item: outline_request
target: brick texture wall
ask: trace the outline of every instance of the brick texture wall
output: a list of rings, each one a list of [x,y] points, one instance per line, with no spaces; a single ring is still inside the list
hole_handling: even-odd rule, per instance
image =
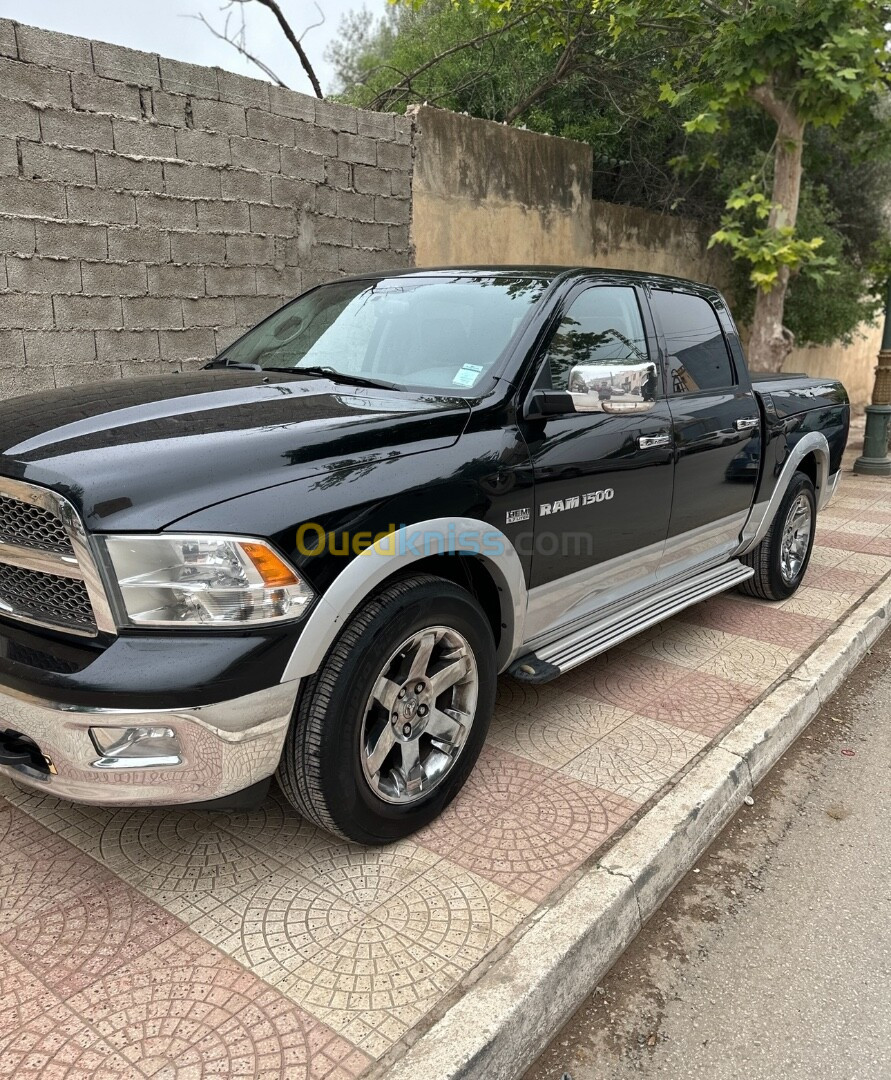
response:
[[[171,371],[201,364],[272,309],[311,284],[347,273],[412,264],[410,241],[412,134],[409,119],[351,109],[226,72],[0,20],[0,397],[91,380]]]

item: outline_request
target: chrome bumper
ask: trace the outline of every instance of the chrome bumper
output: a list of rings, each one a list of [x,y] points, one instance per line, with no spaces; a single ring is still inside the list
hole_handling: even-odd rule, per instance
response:
[[[138,710],[92,709],[57,704],[0,687],[0,732],[10,729],[34,741],[47,762],[47,771],[27,765],[0,765],[0,774],[38,792],[78,802],[118,806],[167,805],[205,801],[235,793],[271,775],[276,770],[296,699],[298,681],[294,680],[230,701],[188,709]],[[104,727],[122,728],[162,727],[171,729],[179,746],[174,758],[156,762],[113,764],[99,753],[88,730]]]

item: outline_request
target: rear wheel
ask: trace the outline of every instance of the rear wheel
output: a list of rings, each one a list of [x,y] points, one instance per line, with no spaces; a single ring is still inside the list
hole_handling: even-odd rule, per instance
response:
[[[796,471],[767,533],[758,546],[742,557],[742,561],[756,570],[754,576],[738,587],[740,592],[768,600],[783,600],[792,595],[800,586],[810,560],[816,528],[816,498],[813,483],[805,474]]]
[[[319,671],[305,685],[285,745],[277,778],[287,798],[305,817],[327,830],[361,843],[382,844],[407,836],[437,816],[462,787],[482,748],[494,704],[496,676],[494,642],[487,618],[474,598],[465,589],[433,576],[419,575],[391,584],[365,604],[345,628]]]

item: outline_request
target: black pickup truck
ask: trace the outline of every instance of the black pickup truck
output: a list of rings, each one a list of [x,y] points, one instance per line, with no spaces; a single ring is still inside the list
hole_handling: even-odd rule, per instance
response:
[[[790,596],[807,570],[817,515],[836,489],[849,425],[847,394],[838,382],[785,375],[751,381],[731,314],[716,290],[669,277],[592,270],[523,267],[416,270],[342,280],[310,290],[247,333],[201,371],[33,395],[0,404],[0,772],[35,790],[78,801],[112,805],[248,805],[263,797],[273,773],[290,801],[316,825],[364,843],[388,843],[430,821],[461,790],[485,739],[500,671],[533,683],[550,679],[686,607],[727,588],[774,600]]]

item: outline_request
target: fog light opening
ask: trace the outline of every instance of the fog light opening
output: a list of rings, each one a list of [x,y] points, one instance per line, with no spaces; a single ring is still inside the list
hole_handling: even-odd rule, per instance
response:
[[[140,726],[136,727],[90,727],[89,734],[95,748],[101,757],[93,763],[93,768],[153,768],[175,766],[182,763],[180,744],[172,728]]]

